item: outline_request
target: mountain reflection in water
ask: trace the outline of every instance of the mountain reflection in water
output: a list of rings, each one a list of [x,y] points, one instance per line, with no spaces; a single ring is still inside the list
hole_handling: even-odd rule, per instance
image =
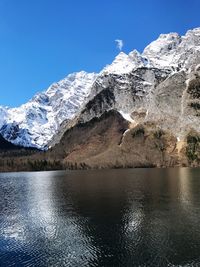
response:
[[[0,174],[0,266],[107,266],[200,266],[200,169],[178,168],[176,169],[139,169],[88,171],[74,171],[15,173]]]

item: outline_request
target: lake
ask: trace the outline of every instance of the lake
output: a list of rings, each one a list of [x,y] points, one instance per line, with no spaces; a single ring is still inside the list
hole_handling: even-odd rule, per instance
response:
[[[104,267],[133,266],[200,266],[200,169],[180,168],[172,169],[129,169],[86,171],[29,172],[25,173],[0,173],[0,266],[79,266],[100,266]]]

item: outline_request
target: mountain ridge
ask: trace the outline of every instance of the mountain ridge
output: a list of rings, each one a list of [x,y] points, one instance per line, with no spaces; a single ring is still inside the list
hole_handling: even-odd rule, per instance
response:
[[[13,143],[28,147],[30,146],[42,149],[56,132],[64,119],[70,119],[73,117],[73,113],[79,109],[85,100],[89,92],[88,90],[96,75],[94,72],[90,74],[82,71],[82,72],[70,74],[64,79],[51,85],[46,91],[36,94],[31,100],[17,108],[7,108],[1,107],[0,131],[4,138]]]
[[[34,96],[30,101],[18,108],[11,109],[0,107],[0,132],[6,140],[19,145],[43,149],[48,146],[63,127],[63,132],[73,125],[72,121],[77,119],[77,121],[87,122],[95,117],[99,117],[106,111],[115,109],[125,117],[131,119],[136,124],[142,122],[153,120],[158,121],[162,128],[173,130],[177,120],[180,133],[177,139],[184,135],[181,130],[188,125],[194,124],[194,128],[199,131],[198,120],[197,116],[193,115],[194,105],[197,110],[198,99],[191,100],[191,94],[188,93],[188,82],[198,75],[198,65],[200,62],[200,27],[187,31],[183,37],[176,33],[162,34],[154,41],[147,46],[142,53],[134,50],[127,54],[120,52],[111,64],[106,66],[99,74],[82,72],[71,74],[59,82],[53,84],[45,91]],[[177,108],[181,99],[182,111]],[[190,110],[187,108],[190,104]]]

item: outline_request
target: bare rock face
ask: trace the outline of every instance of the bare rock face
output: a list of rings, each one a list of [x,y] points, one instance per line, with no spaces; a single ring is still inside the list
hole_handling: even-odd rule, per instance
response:
[[[60,160],[64,168],[80,169],[95,168],[117,168],[150,167],[198,166],[200,163],[200,134],[194,130],[190,130],[185,137],[183,141],[177,140],[176,136],[169,130],[164,130],[155,122],[147,122],[133,125],[125,120],[120,113],[114,110],[110,110],[99,117],[95,118],[88,122],[78,123],[66,131],[62,137],[60,142],[57,144],[46,153],[48,159],[52,162],[55,158]]]
[[[128,128],[129,123],[115,110],[113,110],[104,113],[101,117],[92,119],[92,120],[86,123],[79,123],[74,126],[66,131],[63,135],[59,143],[47,152],[51,158],[58,158],[63,159],[66,161],[72,162],[74,161],[83,163],[86,158],[90,159],[98,154],[101,154],[111,147],[120,144],[123,134]]]
[[[6,139],[16,144],[45,148],[52,147],[50,155],[58,156],[66,162],[84,162],[89,166],[97,166],[100,161],[102,166],[142,166],[171,166],[184,164],[188,165],[193,163],[187,158],[188,134],[193,131],[200,133],[200,27],[187,32],[183,37],[176,33],[161,34],[158,39],[147,46],[142,54],[135,50],[127,54],[121,52],[110,65],[106,66],[99,74],[81,72],[70,75],[63,80],[50,86],[47,91],[37,95],[28,103],[17,109],[0,108],[1,117],[0,122],[0,131]],[[133,138],[134,132],[139,125],[144,128],[144,134]],[[159,140],[156,136],[157,130],[163,132]],[[120,126],[125,130],[122,134],[119,130]]]
[[[88,102],[78,116],[80,121],[86,122],[95,117],[101,116],[105,110],[115,109],[121,113],[127,120],[128,116],[135,124],[154,121],[161,128],[170,132],[179,140],[184,140],[184,138],[191,129],[200,131],[199,115],[200,111],[200,64],[200,29],[198,28],[187,32],[185,36],[181,36],[176,33],[162,34],[158,39],[147,46],[142,54],[134,52],[134,64],[127,64],[131,59],[131,55],[126,56],[120,54],[112,64],[103,70],[97,78],[91,90],[93,92]],[[123,67],[120,74],[120,66]],[[120,60],[124,63],[120,65]]]
[[[147,109],[143,108],[139,108],[138,110],[132,112],[131,115],[132,120],[134,118],[137,122],[141,123],[140,122],[144,121],[144,120],[146,117],[148,113]]]
[[[116,111],[112,110],[105,113],[100,117],[85,123],[79,124],[66,131],[59,143],[48,152],[50,158],[59,157],[63,159],[63,163],[66,168],[106,168],[110,167],[114,168],[125,167],[153,167],[176,166],[180,164],[177,146],[177,139],[170,133],[162,130],[153,123],[140,124],[133,128],[130,127],[130,124]]]
[[[62,136],[66,134],[70,128],[80,124],[85,126],[96,118],[101,119],[105,113],[114,110],[122,115],[125,121],[129,122],[128,128],[121,136],[121,141],[120,145],[116,142],[110,146],[103,144],[100,139],[90,136],[85,145],[77,148],[72,152],[64,156],[66,162],[77,162],[77,164],[83,163],[90,167],[105,167],[114,166],[118,167],[155,166],[185,166],[198,165],[198,141],[194,145],[188,137],[190,132],[200,133],[200,52],[200,30],[198,28],[187,32],[185,36],[181,36],[176,33],[162,34],[158,39],[147,46],[142,54],[134,51],[128,55],[121,53],[117,56],[113,63],[102,70],[91,87],[91,91],[88,100],[76,116],[75,120],[66,123],[61,134],[53,144],[62,142],[63,147],[68,147],[68,142],[63,141]],[[196,159],[191,161],[189,150],[194,152]],[[95,149],[97,143],[103,149],[101,153]],[[109,131],[107,128],[104,138],[109,138]],[[93,152],[92,157],[88,151],[89,147]],[[137,137],[134,132],[140,133]]]

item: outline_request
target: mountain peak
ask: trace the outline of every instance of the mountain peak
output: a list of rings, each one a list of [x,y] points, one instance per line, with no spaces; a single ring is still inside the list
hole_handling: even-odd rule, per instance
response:
[[[154,41],[149,44],[144,50],[143,54],[150,55],[148,54],[153,54],[163,52],[163,53],[168,52],[173,49],[174,49],[180,44],[181,40],[181,36],[177,33],[169,33],[167,34],[160,34],[158,38]]]
[[[196,28],[186,32],[185,36],[181,36],[177,33],[161,34],[158,39],[149,44],[144,50],[142,55],[148,58],[152,66],[158,68],[170,68],[177,69],[181,68],[185,70],[189,70],[192,66],[197,64],[199,60],[200,44],[200,28]]]
[[[200,35],[200,27],[196,27],[196,28],[191,29],[186,32],[186,35],[191,34],[193,34]]]
[[[71,120],[80,114],[87,103],[94,97],[102,92],[103,96],[98,98],[106,102],[98,108],[103,111],[112,103],[120,101],[120,110],[127,112],[133,108],[130,103],[134,99],[140,100],[149,92],[153,90],[158,75],[160,78],[158,82],[173,74],[184,70],[186,74],[191,70],[195,70],[195,68],[200,62],[200,28],[196,28],[188,31],[183,37],[176,33],[161,34],[158,38],[147,46],[141,55],[136,49],[132,51],[128,54],[121,52],[117,55],[111,64],[106,66],[99,74],[82,71],[73,73],[61,80],[51,85],[47,90],[37,94],[27,103],[18,108],[5,108],[0,106],[0,132],[7,140],[19,145],[43,148],[59,130],[61,124],[65,121]],[[117,88],[113,89],[118,92],[116,98],[112,95],[117,92],[110,92],[110,85],[114,80],[116,85],[119,81]],[[136,70],[136,74],[130,82],[128,75],[123,75]],[[121,96],[119,96],[121,92],[126,96],[124,101],[121,101]],[[90,114],[92,117],[98,109],[95,105],[95,112]],[[118,81],[116,81],[112,74],[116,74]],[[111,100],[107,103],[110,96]]]
[[[102,72],[105,73],[119,74],[123,74],[128,73],[135,69],[135,68],[140,67],[144,65],[143,59],[140,54],[137,50],[134,50],[127,55],[126,53],[122,52],[121,52],[117,55],[112,63],[104,68]]]
[[[88,73],[83,71],[70,74],[65,78],[56,83],[52,84],[47,90],[37,94],[28,102],[17,108],[6,109],[0,106],[0,128],[1,132],[5,138],[15,144],[18,144],[24,146],[42,148],[46,145],[57,131],[62,122],[67,119],[72,119],[81,108],[84,102],[90,93],[91,87],[98,74],[92,73]]]

